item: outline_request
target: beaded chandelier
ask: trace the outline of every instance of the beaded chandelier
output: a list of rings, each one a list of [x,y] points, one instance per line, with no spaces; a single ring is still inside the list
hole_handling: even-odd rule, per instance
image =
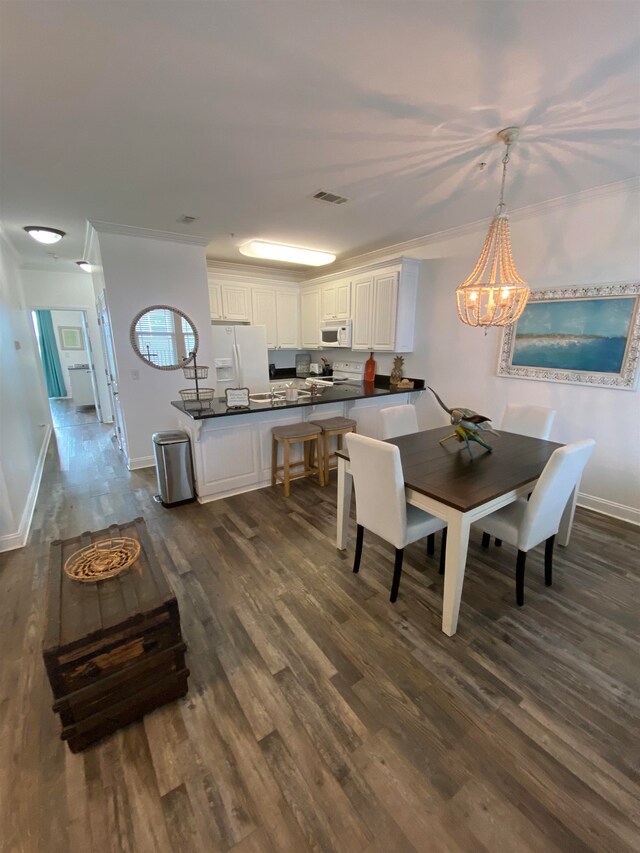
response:
[[[506,326],[516,321],[521,315],[527,302],[530,291],[526,283],[518,274],[512,258],[508,217],[504,200],[506,172],[511,147],[518,137],[519,127],[509,127],[496,134],[507,146],[504,158],[500,199],[478,260],[471,274],[456,290],[457,307],[460,319],[470,326]]]

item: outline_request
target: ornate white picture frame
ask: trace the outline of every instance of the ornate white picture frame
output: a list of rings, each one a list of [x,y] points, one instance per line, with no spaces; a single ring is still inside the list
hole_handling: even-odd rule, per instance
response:
[[[497,372],[499,376],[586,385],[626,390],[633,390],[636,386],[640,361],[640,283],[615,283],[595,286],[532,291],[522,317],[514,324],[504,328]]]

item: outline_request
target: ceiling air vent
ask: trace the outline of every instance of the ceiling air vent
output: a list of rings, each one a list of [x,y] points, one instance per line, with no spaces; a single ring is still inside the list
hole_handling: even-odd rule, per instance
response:
[[[320,190],[311,196],[314,199],[331,204],[338,205],[344,204],[350,200],[348,198],[329,192]]]
[[[188,215],[180,215],[176,221],[183,224],[191,224],[199,218],[199,217]]]

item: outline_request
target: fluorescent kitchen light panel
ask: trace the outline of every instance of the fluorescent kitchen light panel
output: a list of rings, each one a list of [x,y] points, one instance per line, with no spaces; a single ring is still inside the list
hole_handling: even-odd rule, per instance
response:
[[[311,266],[322,266],[333,262],[336,257],[333,253],[257,240],[252,240],[239,247],[240,253],[248,257],[259,258]]]

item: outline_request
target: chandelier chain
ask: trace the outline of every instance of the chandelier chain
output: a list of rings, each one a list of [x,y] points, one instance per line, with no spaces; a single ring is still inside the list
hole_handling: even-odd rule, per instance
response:
[[[503,168],[499,202],[496,209],[496,213],[501,214],[506,207],[504,200],[504,194],[506,178],[507,166],[510,159],[510,146],[508,143],[506,147],[506,152],[502,160]]]

